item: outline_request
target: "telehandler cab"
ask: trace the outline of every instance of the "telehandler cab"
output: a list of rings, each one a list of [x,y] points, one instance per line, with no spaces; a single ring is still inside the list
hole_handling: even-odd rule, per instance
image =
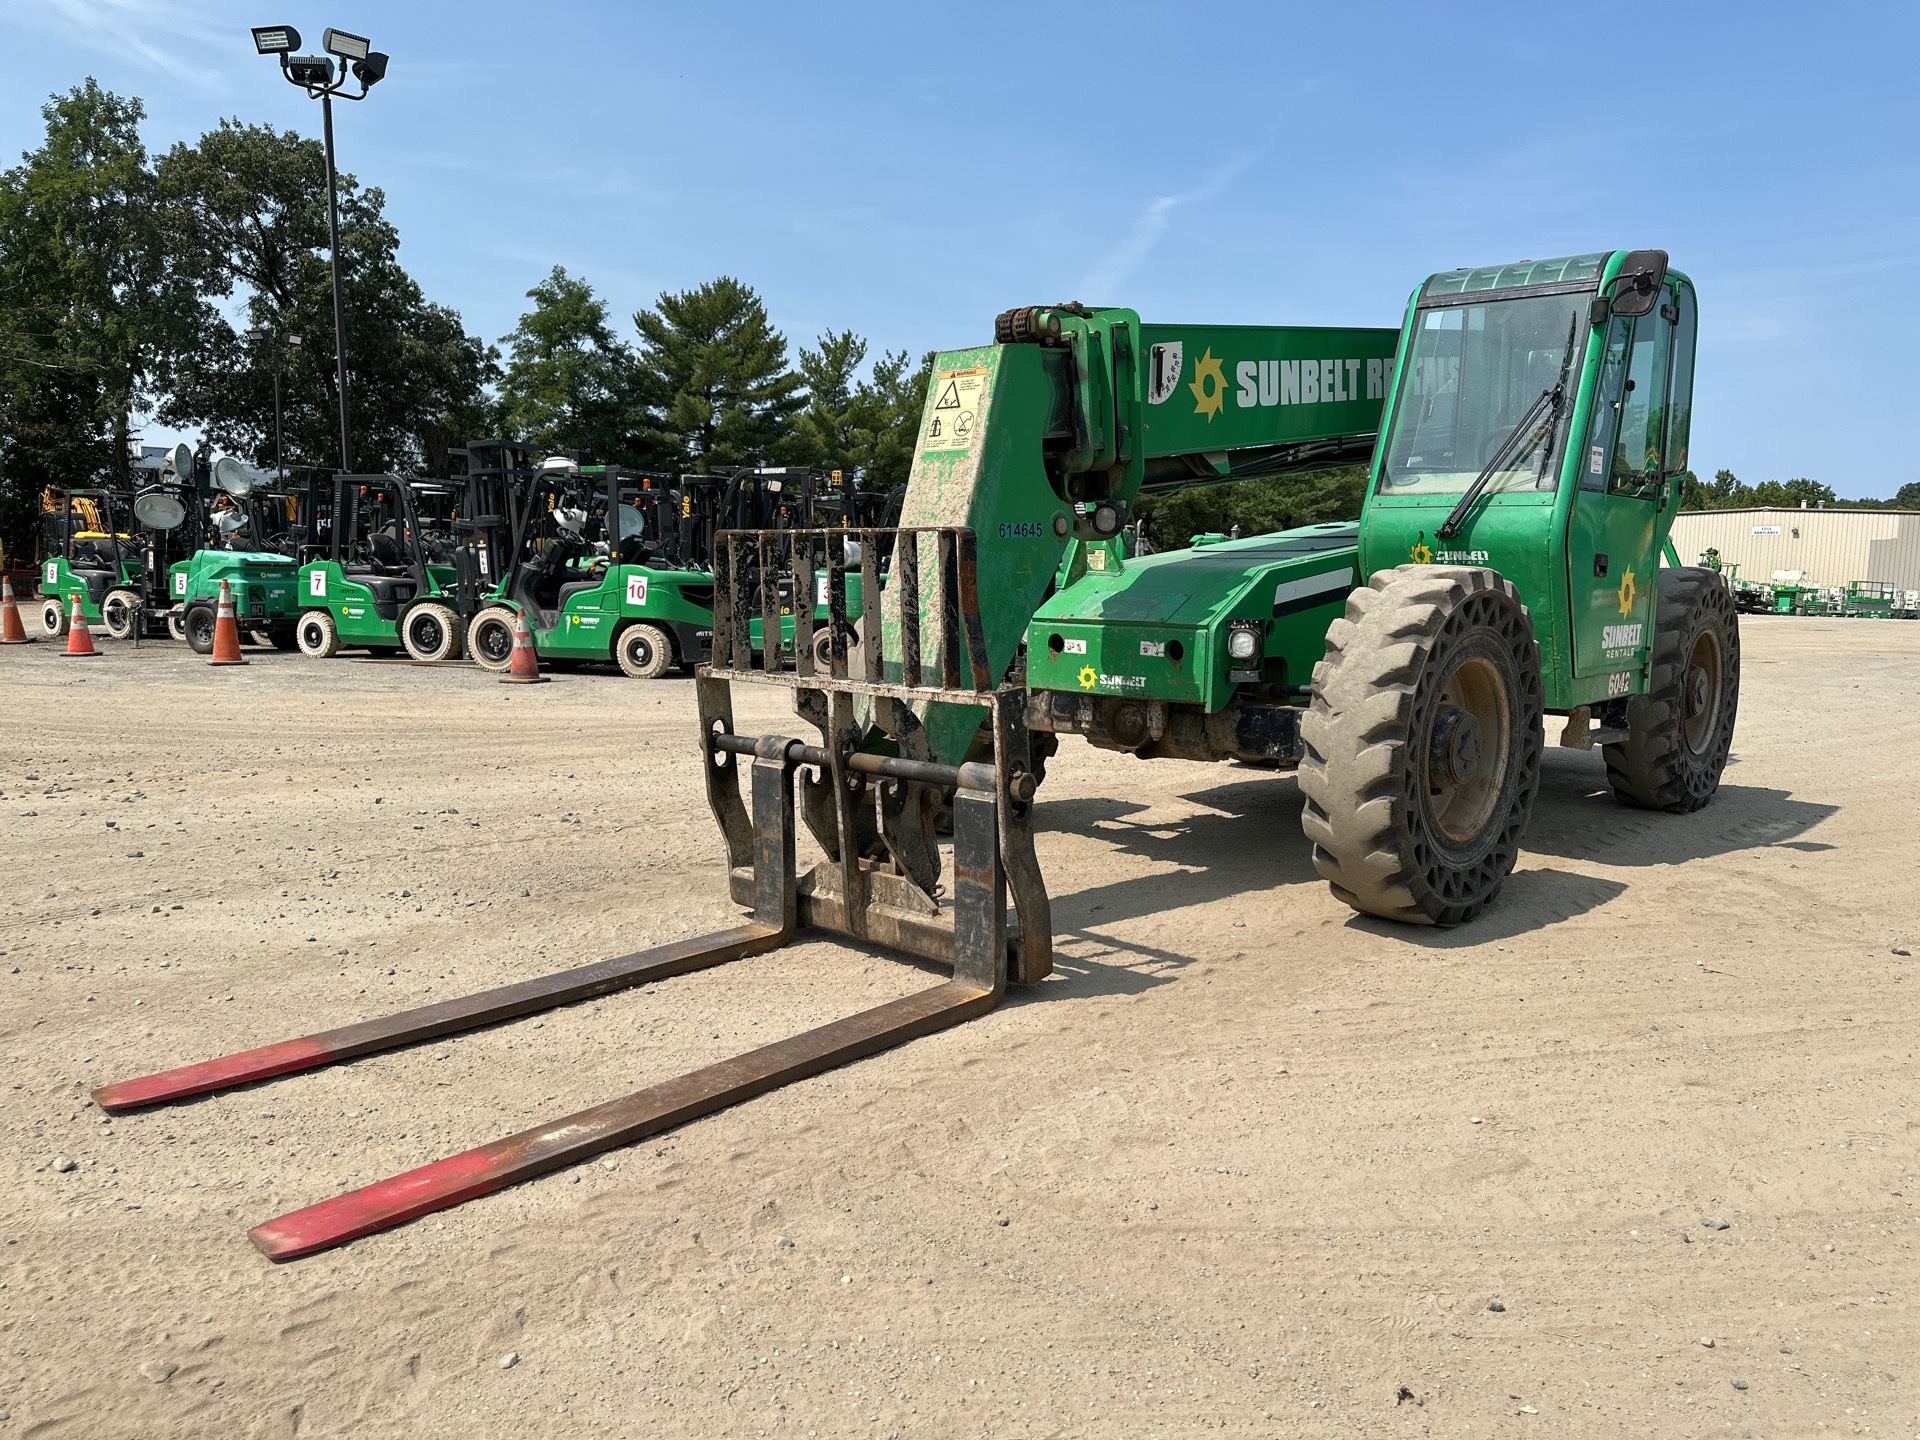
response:
[[[1686,449],[1696,314],[1692,285],[1656,251],[1615,252],[1436,274],[1415,292],[1400,331],[1145,325],[1133,311],[1066,305],[1005,312],[992,345],[937,355],[900,526],[876,529],[726,531],[717,538],[714,648],[696,683],[705,779],[746,923],[721,932],[100,1089],[93,1096],[108,1113],[183,1098],[466,1030],[783,946],[808,927],[893,946],[952,969],[949,982],[266,1222],[251,1237],[273,1259],[309,1254],[587,1158],[992,1009],[1007,987],[1051,971],[1051,910],[1032,846],[1036,775],[1029,721],[1138,753],[1298,764],[1315,860],[1342,901],[1374,915],[1444,925],[1471,919],[1510,871],[1536,791],[1545,709],[1567,714],[1570,739],[1604,744],[1615,793],[1628,804],[1684,812],[1709,800],[1725,762],[1737,703],[1738,635],[1730,600],[1712,571],[1658,568]],[[1127,558],[1120,538],[1135,499],[1154,490],[1368,458],[1370,482],[1360,523]],[[784,686],[818,741],[735,732],[733,683]],[[778,623],[780,587],[808,593],[825,554],[829,665],[815,665],[813,608],[797,607],[792,654],[750,644],[751,622]],[[882,617],[851,666],[844,582],[854,568]],[[932,834],[936,801],[953,792],[952,868]],[[800,873],[795,839],[804,822],[824,858]],[[984,721],[989,759],[966,758]],[[884,588],[877,559],[884,539],[894,547]]]

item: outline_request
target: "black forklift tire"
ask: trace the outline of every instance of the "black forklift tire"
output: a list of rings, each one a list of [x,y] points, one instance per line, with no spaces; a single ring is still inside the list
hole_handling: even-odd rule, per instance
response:
[[[337,626],[330,611],[321,610],[307,610],[302,612],[294,630],[296,645],[303,655],[316,659],[330,658],[338,654],[339,644]]]
[[[184,642],[186,634],[184,620],[184,612],[181,607],[176,606],[169,609],[166,613],[166,623],[169,636],[176,641]]]
[[[206,604],[197,604],[187,608],[184,618],[185,635],[190,648],[198,655],[210,655],[214,647],[215,611],[213,606]]]
[[[400,635],[407,654],[416,661],[433,662],[459,659],[463,634],[458,618],[450,608],[436,602],[424,602],[411,608],[401,620]]]
[[[1328,630],[1326,656],[1314,669],[1311,706],[1302,718],[1303,755],[1298,780],[1306,802],[1302,818],[1316,868],[1339,899],[1363,913],[1409,923],[1451,926],[1471,920],[1492,901],[1516,863],[1538,788],[1544,736],[1541,660],[1529,612],[1513,586],[1493,570],[1475,567],[1404,566],[1381,573],[1349,595],[1345,615]]]
[[[290,624],[273,626],[267,632],[268,641],[277,652],[292,652],[299,648],[295,625]]]
[[[101,604],[102,628],[109,637],[117,641],[131,638],[139,611],[139,596],[125,589],[115,589],[108,592]]]
[[[49,597],[42,602],[40,618],[43,638],[54,640],[62,638],[67,634],[70,617],[69,603],[59,597]]]
[[[507,671],[511,664],[515,611],[503,606],[494,605],[485,607],[475,614],[467,628],[466,642],[468,656],[480,668],[497,673]]]
[[[623,673],[635,679],[655,679],[665,674],[673,662],[673,650],[668,636],[658,627],[642,622],[627,626],[616,639],[614,647],[615,657]]]
[[[1664,568],[1659,574],[1649,690],[1626,704],[1628,740],[1602,747],[1615,799],[1630,807],[1680,814],[1702,809],[1716,792],[1727,761],[1737,714],[1740,670],[1739,626],[1735,605],[1718,573],[1703,567]]]

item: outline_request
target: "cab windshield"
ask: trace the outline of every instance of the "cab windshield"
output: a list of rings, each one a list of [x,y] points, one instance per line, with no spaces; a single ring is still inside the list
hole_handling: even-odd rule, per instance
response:
[[[1521,437],[1482,492],[1549,491],[1556,487],[1571,398],[1570,387],[1558,406],[1535,406],[1541,398],[1575,379],[1568,359],[1591,293],[1571,293],[1445,306],[1418,310],[1403,389],[1392,425],[1380,487],[1380,494],[1444,494],[1464,492],[1531,411],[1530,434]]]

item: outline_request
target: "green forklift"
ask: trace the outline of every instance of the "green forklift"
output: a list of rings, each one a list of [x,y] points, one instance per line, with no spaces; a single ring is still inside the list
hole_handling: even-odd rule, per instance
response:
[[[513,496],[513,539],[508,561],[486,603],[472,617],[467,628],[467,653],[482,668],[502,672],[510,666],[516,617],[523,614],[542,661],[613,662],[630,678],[657,679],[676,663],[691,667],[710,634],[713,576],[700,564],[702,516],[691,493],[666,478],[618,466],[584,466],[566,457],[548,457]],[[666,526],[676,509],[689,524]]]
[[[459,608],[456,524],[466,488],[463,481],[379,474],[336,474],[310,480],[302,510],[314,516],[298,575],[299,616],[295,637],[303,655],[327,659],[346,647],[386,658],[403,649],[414,660],[432,662],[460,659],[464,628]]]
[[[146,548],[136,533],[131,494],[104,487],[49,488],[42,496],[39,558],[40,632],[48,640],[66,636],[75,599],[88,625],[121,640],[132,634],[145,586]]]

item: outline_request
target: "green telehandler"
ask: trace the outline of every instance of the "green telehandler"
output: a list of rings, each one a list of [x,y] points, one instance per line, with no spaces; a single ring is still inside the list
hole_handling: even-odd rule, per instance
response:
[[[1051,970],[1051,908],[1033,848],[1036,730],[1077,734],[1109,749],[1298,767],[1314,861],[1341,901],[1373,916],[1443,925],[1468,921],[1491,901],[1513,865],[1537,788],[1546,710],[1567,716],[1566,744],[1603,744],[1614,793],[1630,805],[1684,813],[1710,800],[1727,757],[1737,703],[1740,645],[1731,599],[1712,570],[1659,566],[1686,459],[1696,315],[1693,287],[1658,251],[1613,252],[1440,273],[1416,289],[1400,330],[1145,325],[1133,311],[1066,305],[1006,311],[991,345],[937,355],[900,524],[889,529],[735,530],[716,536],[713,653],[696,680],[705,782],[745,921],[726,930],[95,1090],[108,1113],[170,1101],[447,1035],[782,947],[808,927],[892,947],[952,970],[950,981],[260,1224],[251,1239],[274,1260],[306,1255],[646,1138],[793,1081],[975,1017]],[[1361,521],[1130,557],[1122,539],[1139,496],[1186,485],[1358,461],[1371,464]],[[781,595],[811,593],[823,560],[831,598],[856,576],[881,618],[856,649],[843,603],[828,606],[826,665],[816,663],[814,610],[795,606],[792,647],[755,647],[751,624],[778,624]],[[735,731],[733,684],[784,686],[816,741]],[[951,794],[951,858],[933,835],[936,809]],[[823,856],[802,873],[795,841],[804,823]]]

